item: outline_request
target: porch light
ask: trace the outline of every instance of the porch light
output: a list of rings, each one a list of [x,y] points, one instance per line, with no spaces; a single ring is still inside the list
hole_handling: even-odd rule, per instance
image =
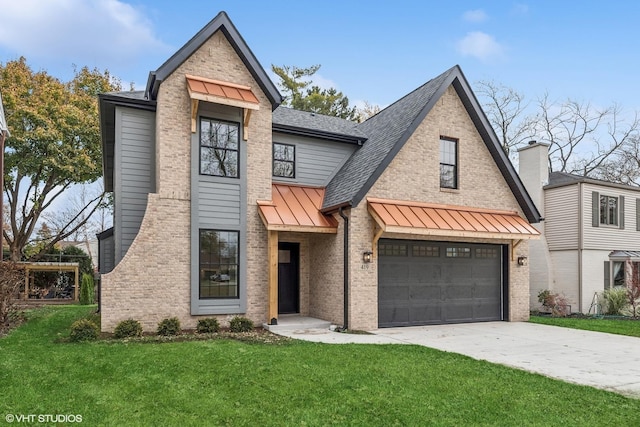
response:
[[[521,256],[517,258],[517,264],[520,266],[526,266],[527,264],[527,257],[525,256]]]
[[[366,263],[371,263],[372,261],[373,252],[369,251],[365,251],[363,254],[363,262]]]

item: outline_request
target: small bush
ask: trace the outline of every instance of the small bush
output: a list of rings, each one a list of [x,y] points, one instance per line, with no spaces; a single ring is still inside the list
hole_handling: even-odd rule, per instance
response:
[[[24,282],[24,267],[14,262],[0,260],[0,331],[10,327],[11,320],[16,313],[15,304],[20,287]]]
[[[142,335],[142,327],[140,323],[136,320],[132,319],[127,319],[119,322],[114,331],[114,338],[119,339],[133,337],[138,337]]]
[[[196,329],[198,333],[214,333],[219,331],[219,321],[215,318],[207,318],[203,319],[199,319],[197,325],[197,329]]]
[[[624,287],[613,287],[615,288],[608,289],[603,292],[604,306],[604,310],[606,315],[622,315],[623,312],[628,304],[627,293],[627,289]]]
[[[87,305],[94,304],[95,300],[95,293],[93,276],[91,274],[83,273],[82,278],[80,292],[80,304]]]
[[[553,293],[549,290],[543,290],[538,293],[538,300],[542,305],[544,307],[548,308],[551,312],[552,316],[560,317],[564,317],[570,314],[570,307],[566,298],[562,295],[557,293]]]
[[[181,328],[180,327],[180,320],[176,317],[168,318],[163,320],[158,324],[157,333],[159,335],[167,336],[176,335],[180,332]]]
[[[93,322],[87,319],[80,319],[73,323],[71,327],[70,341],[75,342],[92,341],[97,339],[99,335],[99,329],[97,325]]]
[[[230,332],[248,332],[253,330],[254,326],[253,322],[249,319],[245,317],[240,316],[236,316],[230,320]]]

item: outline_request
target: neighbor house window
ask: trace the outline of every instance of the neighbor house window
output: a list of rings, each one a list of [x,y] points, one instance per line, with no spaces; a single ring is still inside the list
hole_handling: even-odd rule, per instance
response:
[[[600,224],[609,225],[618,225],[618,198],[616,197],[606,196],[600,195]]]
[[[238,177],[239,129],[238,123],[202,118],[200,122],[200,174],[206,175],[230,177]]]
[[[294,178],[295,176],[295,146],[287,144],[275,143],[273,145],[273,176],[277,177]]]
[[[440,142],[440,188],[449,188],[454,189],[458,188],[457,169],[457,140],[441,137]]]
[[[238,269],[239,260],[238,231],[200,230],[199,237],[199,299],[224,298],[239,298]]]

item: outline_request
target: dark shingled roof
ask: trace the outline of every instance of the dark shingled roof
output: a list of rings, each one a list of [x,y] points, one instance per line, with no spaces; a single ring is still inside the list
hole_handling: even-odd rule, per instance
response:
[[[273,130],[287,133],[300,134],[310,136],[324,137],[327,139],[351,139],[355,142],[361,143],[367,139],[365,134],[357,128],[357,123],[337,117],[308,112],[297,110],[282,106],[279,106],[273,113]]]
[[[564,172],[551,172],[549,176],[549,183],[543,188],[551,188],[564,186],[579,183],[587,183],[604,186],[635,191],[640,191],[640,187],[632,185],[623,184],[587,177],[585,176],[572,174]]]
[[[455,66],[431,80],[356,127],[370,138],[354,153],[327,186],[322,210],[328,212],[333,211],[342,206],[357,206],[380,176],[444,93],[448,87],[453,86],[491,155],[527,218],[531,222],[539,222],[541,217],[515,170],[502,148],[499,141],[481,108],[459,66]]]

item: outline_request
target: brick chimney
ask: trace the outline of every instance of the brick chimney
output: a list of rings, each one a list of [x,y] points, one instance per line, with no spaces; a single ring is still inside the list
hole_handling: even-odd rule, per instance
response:
[[[542,216],[544,216],[544,200],[542,187],[548,184],[549,178],[548,160],[549,152],[549,144],[541,143],[534,141],[530,141],[526,146],[518,149],[519,161],[519,175],[526,189]]]

